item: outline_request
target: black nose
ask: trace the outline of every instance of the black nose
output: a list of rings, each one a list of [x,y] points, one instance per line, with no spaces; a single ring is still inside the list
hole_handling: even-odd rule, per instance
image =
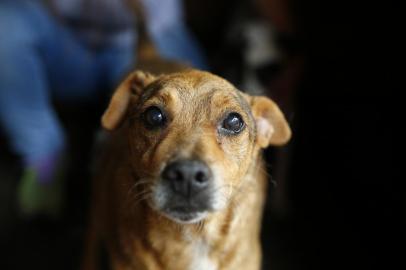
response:
[[[193,195],[206,188],[209,184],[211,178],[211,174],[210,170],[207,165],[200,161],[196,160],[180,160],[171,163],[167,165],[162,174],[163,179],[169,182],[170,186],[177,194],[189,197]]]

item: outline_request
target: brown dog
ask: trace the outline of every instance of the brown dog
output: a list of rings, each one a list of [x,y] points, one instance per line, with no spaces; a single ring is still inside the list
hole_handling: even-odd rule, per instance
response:
[[[101,171],[95,182],[91,224],[84,269],[99,269],[96,263],[97,246],[102,245],[107,249],[112,269],[121,270],[128,269],[205,270],[224,269],[241,270],[260,269],[261,256],[260,239],[260,225],[267,181],[259,151],[269,145],[283,145],[290,139],[291,131],[283,115],[275,103],[265,97],[248,96],[223,79],[206,72],[190,70],[156,77],[139,71],[134,72],[119,86],[102,118],[102,124],[105,129],[113,131],[106,150],[102,156]]]

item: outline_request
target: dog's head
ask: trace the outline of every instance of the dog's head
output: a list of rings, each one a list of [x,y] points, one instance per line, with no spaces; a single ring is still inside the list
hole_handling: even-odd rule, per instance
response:
[[[272,145],[283,145],[290,139],[291,131],[282,113],[274,102],[265,97],[255,97],[242,93],[225,80],[206,72],[192,70],[183,72],[156,77],[144,72],[137,71],[131,74],[118,88],[112,98],[109,106],[102,118],[103,127],[112,131],[126,122],[131,151],[131,165],[136,173],[138,183],[142,188],[150,207],[169,218],[179,223],[193,223],[204,219],[208,213],[224,209],[255,159],[260,149]]]

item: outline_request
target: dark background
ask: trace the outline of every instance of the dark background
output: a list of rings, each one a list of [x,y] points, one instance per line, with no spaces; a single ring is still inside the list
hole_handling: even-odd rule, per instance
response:
[[[293,129],[293,139],[286,148],[266,150],[269,171],[278,186],[269,188],[269,196],[263,224],[264,269],[404,269],[405,218],[404,173],[400,169],[400,131],[404,122],[401,112],[404,102],[400,97],[400,9],[390,2],[331,1],[263,0],[261,6],[254,1],[210,0],[199,1],[186,1],[188,23],[205,49],[213,71],[240,85],[246,64],[242,56],[246,44],[238,29],[232,31],[234,25],[248,18],[261,18],[275,27],[277,33],[275,41],[283,53],[282,60],[264,67],[255,68],[255,72],[270,96],[281,105]],[[29,220],[21,220],[15,211],[14,192],[21,169],[17,158],[8,152],[6,142],[1,140],[0,170],[0,269],[76,269],[80,259],[89,195],[89,162],[93,130],[98,128],[98,118],[105,104],[101,102],[95,104],[56,104],[67,127],[72,147],[72,160],[69,171],[67,193],[68,202],[63,219],[56,221],[40,218]]]

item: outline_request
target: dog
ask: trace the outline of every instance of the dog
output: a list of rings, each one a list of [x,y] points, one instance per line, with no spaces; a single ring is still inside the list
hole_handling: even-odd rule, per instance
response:
[[[260,151],[270,145],[279,146],[286,144],[291,136],[291,130],[282,112],[271,99],[261,96],[251,96],[238,90],[230,82],[210,73],[191,69],[176,73],[156,76],[140,71],[133,72],[119,85],[102,117],[102,126],[109,131],[109,139],[100,155],[99,171],[94,183],[91,217],[83,268],[87,270],[99,269],[98,255],[103,247],[111,269],[118,270],[226,270],[258,270],[261,266],[260,227],[267,183],[267,179]]]

